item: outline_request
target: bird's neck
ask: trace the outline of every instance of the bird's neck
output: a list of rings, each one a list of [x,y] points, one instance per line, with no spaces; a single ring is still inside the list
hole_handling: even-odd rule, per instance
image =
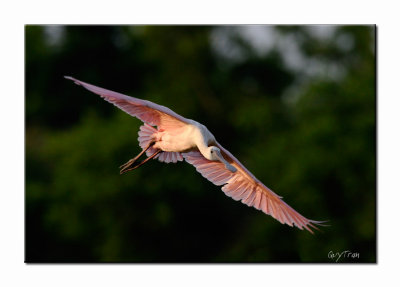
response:
[[[215,145],[215,139],[213,135],[208,130],[205,126],[198,123],[195,123],[195,127],[194,141],[201,154],[206,158],[209,159],[211,157],[209,148],[211,145]]]
[[[208,150],[209,148],[207,144],[205,143],[204,139],[201,139],[197,141],[196,144],[200,152],[205,158],[209,159],[209,150]]]

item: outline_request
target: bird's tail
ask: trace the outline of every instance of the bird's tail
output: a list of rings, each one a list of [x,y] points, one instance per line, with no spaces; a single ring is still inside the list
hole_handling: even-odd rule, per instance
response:
[[[155,138],[155,134],[159,131],[146,123],[140,127],[140,130],[138,134],[139,135],[138,139],[140,147],[144,150]],[[168,163],[172,162],[175,163],[178,161],[182,161],[183,159],[181,153],[177,152],[162,152],[153,158],[157,158],[160,162],[164,162]],[[146,155],[149,156],[153,155],[153,154],[158,150],[152,147],[146,151]]]
[[[143,149],[145,149],[153,140],[154,142],[154,134],[158,132],[155,128],[147,124],[143,124],[145,125],[140,126],[140,130],[138,134],[139,135],[138,140],[139,142],[139,146]],[[147,152],[147,154],[148,156],[154,153],[155,151],[155,149],[154,148],[150,148]]]

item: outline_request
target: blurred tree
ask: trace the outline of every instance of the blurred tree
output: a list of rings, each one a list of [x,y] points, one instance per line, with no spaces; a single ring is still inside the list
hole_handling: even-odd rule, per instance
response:
[[[338,252],[346,250],[360,253],[359,260],[345,259],[342,262],[376,262],[376,199],[375,56],[375,28],[365,26],[284,26],[280,27],[222,26],[159,27],[139,26],[26,26],[26,262],[333,262],[327,256],[329,251]],[[260,180],[284,197],[287,202],[307,217],[319,220],[328,219],[330,226],[314,235],[282,225],[260,212],[230,199],[187,164],[165,165],[155,161],[121,177],[117,167],[139,151],[136,140],[140,122],[82,89],[64,80],[63,75],[69,75],[100,86],[165,105],[186,117],[194,119],[208,126],[221,143],[240,159]],[[264,50],[257,49],[248,32],[256,29],[267,41]]]

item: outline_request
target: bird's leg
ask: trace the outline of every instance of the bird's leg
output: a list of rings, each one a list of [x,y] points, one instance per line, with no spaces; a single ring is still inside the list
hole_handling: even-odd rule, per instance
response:
[[[138,163],[135,164],[135,163],[122,169],[121,168],[120,174],[122,174],[135,169],[141,166],[151,159],[153,158],[161,152],[163,151],[161,150],[157,150],[157,151],[153,153],[150,157],[148,157],[142,161]]]
[[[148,149],[154,145],[154,141],[153,143],[151,143],[144,149],[135,157],[129,160],[129,161],[119,167],[122,169],[123,169],[129,166],[138,160]]]
[[[135,169],[139,167],[145,163],[149,160],[153,158],[162,151],[160,150],[158,150],[149,157],[142,161],[138,163],[135,162],[151,147],[156,143],[154,142],[152,142],[135,157],[136,158],[131,159],[126,163],[120,166],[121,170],[120,169],[120,174],[122,174],[131,170]]]

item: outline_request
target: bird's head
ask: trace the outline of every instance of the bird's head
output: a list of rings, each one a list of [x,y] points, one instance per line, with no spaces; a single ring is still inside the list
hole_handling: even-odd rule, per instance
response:
[[[222,156],[221,151],[218,147],[214,146],[211,146],[207,148],[207,153],[205,157],[210,160],[213,161],[219,161],[223,163],[228,170],[232,172],[236,172],[237,170],[236,168],[226,161],[224,157]]]

